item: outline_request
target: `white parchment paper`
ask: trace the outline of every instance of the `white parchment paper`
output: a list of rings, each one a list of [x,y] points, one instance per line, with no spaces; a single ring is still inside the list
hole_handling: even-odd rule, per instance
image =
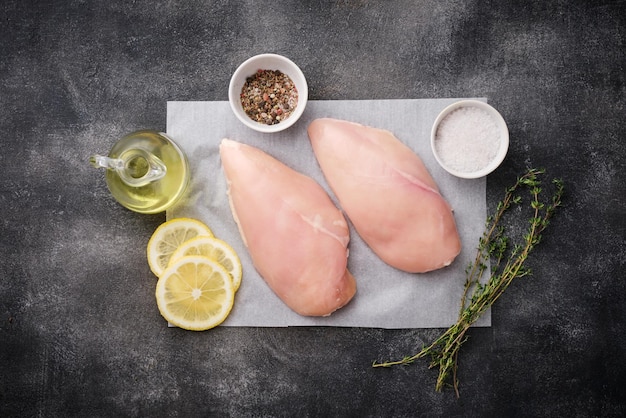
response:
[[[182,217],[196,218],[209,225],[217,237],[229,242],[240,256],[244,273],[241,286],[236,295],[234,308],[222,326],[280,327],[285,326],[325,326],[399,328],[432,328],[447,327],[456,321],[465,277],[464,270],[474,256],[479,238],[483,231],[486,214],[486,179],[466,180],[453,177],[438,166],[430,149],[430,130],[437,115],[446,106],[460,99],[416,99],[404,100],[309,101],[304,114],[296,124],[284,132],[273,134],[258,133],[246,127],[235,118],[227,102],[167,102],[167,132],[183,149],[190,162],[192,181],[184,197],[166,213],[167,219]],[[319,318],[303,317],[290,310],[271,290],[255,270],[231,214],[226,193],[226,183],[219,156],[219,144],[222,138],[228,138],[258,147],[286,164],[318,181],[338,206],[337,200],[326,183],[311,148],[306,129],[310,122],[318,117],[330,117],[348,120],[391,131],[421,157],[445,197],[453,208],[462,243],[462,252],[451,266],[427,274],[411,274],[402,272],[383,263],[360,238],[352,226],[348,267],[357,280],[357,293],[350,303],[330,316]],[[476,326],[490,326],[491,319],[488,311]]]

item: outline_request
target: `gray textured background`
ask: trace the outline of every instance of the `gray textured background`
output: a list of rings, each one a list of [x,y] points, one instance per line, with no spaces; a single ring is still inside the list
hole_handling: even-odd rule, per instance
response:
[[[2,226],[0,240],[0,416],[618,416],[626,414],[623,388],[626,383],[626,287],[625,122],[626,4],[622,1],[271,1],[4,1],[0,6],[0,204]],[[437,372],[427,369],[426,359],[410,367],[381,370],[370,369],[370,362],[410,354],[437,335],[437,330],[393,330],[334,328],[259,329],[223,327],[204,334],[165,328],[154,301],[154,286],[144,254],[148,238],[166,215],[139,215],[123,209],[110,198],[101,173],[86,163],[91,152],[106,152],[120,135],[139,128],[165,129],[167,100],[226,100],[229,77],[240,62],[260,52],[277,52],[293,58],[308,76],[311,99],[355,99],[487,97],[508,122],[512,141],[507,161],[488,180],[488,206],[493,207],[506,186],[528,166],[545,167],[551,177],[562,177],[567,184],[566,204],[530,261],[535,275],[513,285],[493,309],[493,328],[472,330],[460,356],[461,399],[433,390]],[[512,225],[515,231],[526,225],[521,218]]]

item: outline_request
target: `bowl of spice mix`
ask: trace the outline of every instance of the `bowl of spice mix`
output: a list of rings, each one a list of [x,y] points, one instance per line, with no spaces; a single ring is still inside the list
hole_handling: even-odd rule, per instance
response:
[[[229,102],[232,109],[237,118],[248,127],[259,132],[270,133],[281,131],[293,125],[303,113],[308,99],[308,86],[304,75],[298,66],[286,57],[275,54],[261,54],[249,58],[238,67],[231,78],[229,88]]]
[[[461,100],[450,105],[441,111],[434,122],[431,132],[431,147],[436,160],[446,171],[457,177],[470,179],[481,178],[492,172],[502,163],[508,151],[509,143],[509,133],[506,123],[500,113],[491,106],[484,102],[476,100]]]

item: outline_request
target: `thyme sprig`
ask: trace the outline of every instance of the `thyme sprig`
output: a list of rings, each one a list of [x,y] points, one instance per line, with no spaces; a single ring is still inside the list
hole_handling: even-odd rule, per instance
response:
[[[449,328],[432,343],[413,356],[406,356],[400,360],[380,363],[374,362],[372,367],[390,367],[396,365],[408,365],[420,358],[430,356],[430,368],[439,367],[439,373],[435,388],[439,392],[451,381],[457,397],[459,397],[459,383],[457,378],[458,354],[462,345],[467,339],[466,334],[470,327],[487,311],[509,286],[514,279],[523,277],[531,274],[531,270],[524,265],[529,255],[541,241],[543,231],[547,228],[557,208],[561,206],[565,183],[559,179],[553,179],[554,192],[549,203],[541,202],[542,184],[539,178],[546,170],[529,169],[524,175],[518,178],[514,185],[506,189],[504,197],[497,205],[494,214],[486,219],[485,231],[479,240],[476,257],[466,270],[466,279],[457,322]],[[528,189],[531,197],[530,201],[531,215],[528,228],[524,234],[520,244],[511,245],[510,239],[505,233],[505,228],[502,224],[505,213],[514,205],[520,205],[523,199],[520,193],[523,188]],[[487,270],[489,261],[491,265],[488,279],[481,283],[481,279]]]

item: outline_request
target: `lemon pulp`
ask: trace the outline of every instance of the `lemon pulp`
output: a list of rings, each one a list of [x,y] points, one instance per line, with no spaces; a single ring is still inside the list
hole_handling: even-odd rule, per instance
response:
[[[211,229],[203,223],[197,220],[189,218],[177,218],[168,221],[160,225],[155,231],[148,242],[147,251],[147,255],[148,263],[152,272],[158,277],[162,274],[167,267],[172,254],[179,247],[185,242],[197,236],[213,236]]]
[[[225,268],[229,273],[232,279],[235,292],[240,287],[242,275],[242,266],[239,258],[233,248],[225,242],[215,237],[205,236],[198,236],[185,242],[178,247],[171,256],[169,263],[172,264],[182,257],[192,255],[201,255],[217,262]]]
[[[162,316],[171,324],[187,330],[203,331],[214,327],[222,323],[229,314],[233,306],[235,290],[230,275],[219,263],[204,256],[185,256],[176,261],[165,270],[157,282],[156,291],[156,297],[158,308]]]

